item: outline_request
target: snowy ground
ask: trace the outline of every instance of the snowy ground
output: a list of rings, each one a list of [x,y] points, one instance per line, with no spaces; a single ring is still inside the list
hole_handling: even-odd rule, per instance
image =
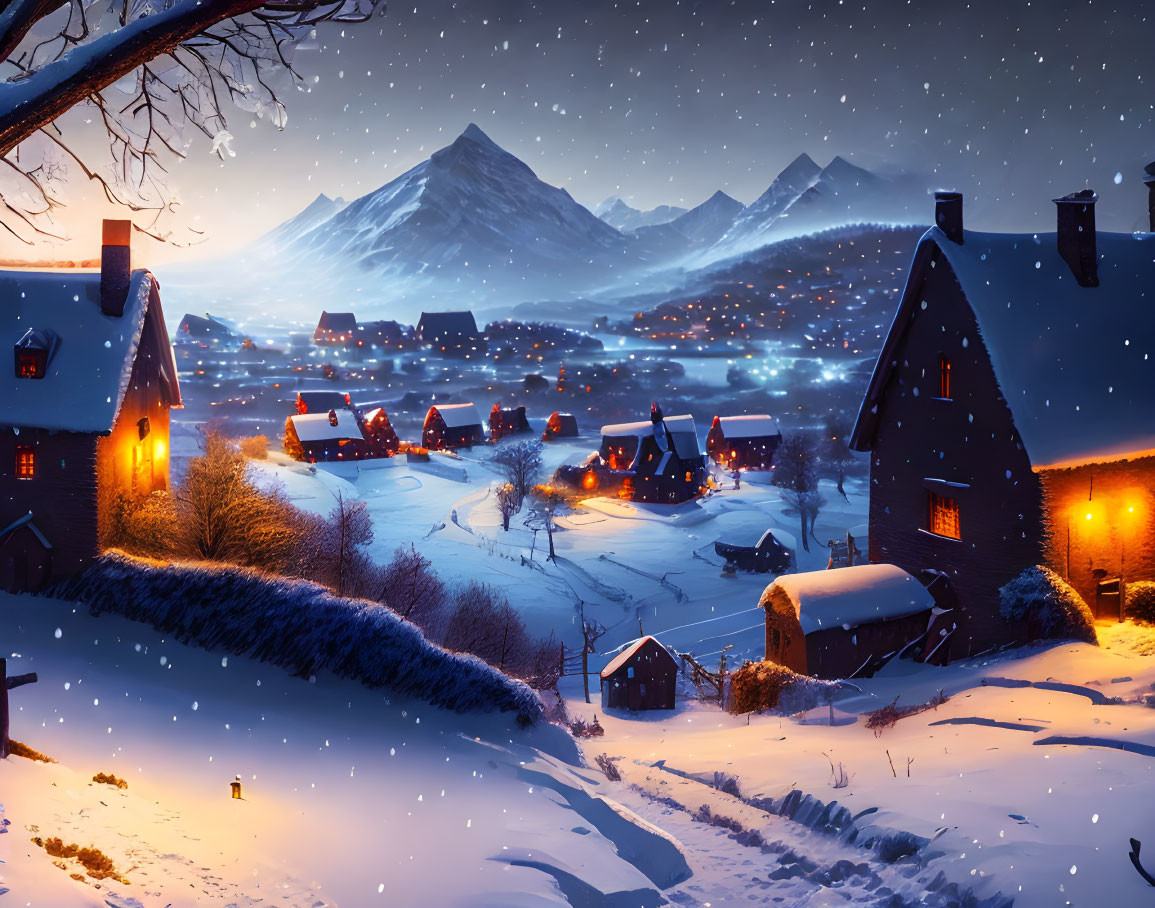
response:
[[[910,898],[932,898],[923,887],[939,873],[983,898],[1009,894],[1018,908],[1060,905],[1093,906],[1151,905],[1155,895],[1128,862],[1130,837],[1155,852],[1155,711],[1147,702],[1155,688],[1155,628],[1102,624],[1101,647],[1066,643],[943,668],[901,662],[861,685],[865,693],[838,702],[832,728],[826,707],[795,717],[732,717],[703,702],[682,704],[677,710],[627,718],[585,704],[575,683],[567,689],[571,712],[587,716],[596,711],[607,734],[584,743],[588,755],[605,753],[616,759],[624,780],[615,796],[690,845],[695,876],[666,895],[733,903],[782,896],[787,904],[840,904],[847,898],[872,904],[879,884]],[[867,851],[841,846],[679,773],[700,774],[709,780],[716,771],[738,777],[742,799],[782,798],[793,788],[847,806],[852,813],[877,807],[871,821],[931,839],[926,867],[883,865]],[[781,870],[780,855],[740,845],[727,832],[689,819],[701,803],[826,868],[837,858],[867,864],[869,871],[833,887],[824,878],[796,873],[774,887],[766,887],[767,873]],[[900,697],[899,704],[923,703],[941,689],[952,699],[934,710],[904,719],[876,737],[861,714]],[[832,767],[841,764],[850,778],[846,788],[833,789]],[[683,806],[656,805],[646,797],[669,797]],[[731,860],[732,876],[710,875]]]
[[[37,671],[40,682],[12,691],[12,736],[61,761],[48,766],[13,757],[0,763],[0,833],[0,891],[31,907],[248,905],[325,906],[418,905],[521,906],[576,903],[614,904],[605,894],[631,892],[622,905],[659,905],[657,891],[685,875],[685,862],[669,840],[598,795],[605,779],[573,764],[577,751],[566,733],[554,727],[518,732],[503,717],[455,715],[322,676],[314,685],[264,665],[192,649],[169,641],[144,626],[108,614],[98,618],[54,600],[0,595],[0,640],[12,674]],[[130,883],[75,881],[30,840],[34,834],[101,848]],[[127,792],[88,781],[97,772],[115,773],[129,782]],[[245,800],[231,800],[229,783],[239,773]]]

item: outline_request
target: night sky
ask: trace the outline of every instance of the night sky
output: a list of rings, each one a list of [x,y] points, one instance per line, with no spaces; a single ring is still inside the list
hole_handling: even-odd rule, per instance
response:
[[[968,225],[984,229],[1053,230],[1053,197],[1090,185],[1100,193],[1099,224],[1106,229],[1131,230],[1146,225],[1142,165],[1155,158],[1155,30],[1143,4],[990,0],[969,3],[831,2],[524,2],[391,2],[387,15],[367,25],[322,30],[315,48],[299,51],[297,62],[310,87],[306,93],[288,89],[289,125],[282,134],[236,110],[229,124],[236,156],[223,163],[208,155],[208,141],[194,141],[188,161],[175,164],[170,183],[184,202],[182,222],[208,231],[212,239],[193,250],[141,249],[149,260],[221,254],[290,216],[321,192],[353,198],[381,186],[453,139],[472,120],[551,183],[590,206],[613,194],[638,207],[697,204],[719,188],[748,203],[801,151],[824,165],[835,153],[877,171],[908,170],[934,175],[932,182],[967,193]],[[78,189],[63,224],[89,250],[95,245],[93,193]]]

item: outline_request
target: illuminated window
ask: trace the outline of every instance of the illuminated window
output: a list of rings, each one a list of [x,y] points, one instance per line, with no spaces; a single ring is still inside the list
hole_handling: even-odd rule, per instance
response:
[[[16,477],[20,479],[30,479],[35,478],[35,451],[33,447],[29,446],[20,445],[16,447],[16,456],[15,467]]]
[[[29,329],[14,346],[14,355],[15,377],[27,379],[41,379],[45,377],[50,353],[55,345],[55,335],[49,331],[37,329]]]
[[[940,392],[939,397],[945,399],[951,399],[951,363],[949,358],[945,356],[940,356]]]
[[[961,539],[959,509],[956,499],[940,496],[932,492],[930,496],[929,507],[929,527],[931,532],[941,536],[957,539]]]

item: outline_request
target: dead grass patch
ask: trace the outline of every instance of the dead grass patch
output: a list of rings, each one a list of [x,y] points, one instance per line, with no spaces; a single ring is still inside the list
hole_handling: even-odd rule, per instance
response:
[[[93,776],[92,781],[95,783],[112,785],[120,789],[127,789],[128,785],[127,781],[118,777],[113,774],[101,772]]]
[[[58,836],[45,839],[38,836],[30,840],[39,847],[42,847],[49,856],[60,859],[74,859],[85,869],[87,876],[97,880],[112,879],[126,885],[130,882],[118,873],[111,859],[96,847],[81,847],[75,844],[65,844]],[[61,860],[53,861],[54,865],[66,870],[69,868]],[[78,879],[78,874],[73,873],[69,875]]]
[[[20,757],[38,762],[49,763],[56,763],[56,760],[34,749],[23,743],[16,740],[10,740],[10,751],[11,755]]]

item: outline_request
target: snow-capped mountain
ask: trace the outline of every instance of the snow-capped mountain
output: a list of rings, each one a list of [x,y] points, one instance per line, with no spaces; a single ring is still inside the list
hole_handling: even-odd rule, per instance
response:
[[[926,218],[925,189],[914,176],[885,177],[856,166],[837,155],[826,167],[820,167],[804,152],[782,171],[760,197],[735,216],[733,224],[705,255],[707,259],[717,259],[760,247],[783,238],[801,235],[855,222],[880,222],[913,223]]]
[[[708,245],[718,240],[733,226],[735,220],[744,209],[743,204],[719,190],[703,203],[676,218],[669,224],[696,245]]]
[[[687,212],[687,209],[674,206],[662,205],[646,211],[633,208],[618,197],[610,197],[594,208],[594,214],[618,230],[624,232],[631,232],[643,227],[655,226],[671,222]]]
[[[626,238],[575,201],[567,192],[541,181],[526,164],[494,143],[482,130],[472,123],[455,141],[385,186],[354,201],[292,244],[292,254],[346,268],[353,267],[382,275],[411,276],[458,283],[514,286],[528,290],[558,279],[601,270],[623,253]]]
[[[282,223],[257,240],[256,245],[276,249],[282,248],[297,241],[306,234],[344,209],[348,204],[341,196],[333,200],[322,192],[310,204],[296,215]]]

